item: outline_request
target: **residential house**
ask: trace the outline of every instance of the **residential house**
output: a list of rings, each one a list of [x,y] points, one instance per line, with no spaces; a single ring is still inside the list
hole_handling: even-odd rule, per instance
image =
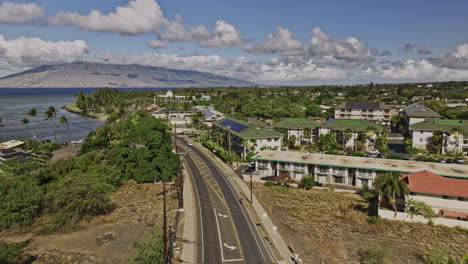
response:
[[[468,179],[461,179],[444,177],[432,172],[425,170],[407,174],[402,174],[402,180],[406,182],[410,192],[409,198],[426,203],[433,209],[438,216],[442,217],[459,219],[468,221]],[[405,197],[396,200],[400,206],[405,204]]]
[[[216,110],[211,106],[206,106],[200,110],[203,116],[205,125],[209,126],[207,127],[212,127],[212,122],[223,119],[225,118],[224,114]]]
[[[25,143],[23,141],[15,140],[12,140],[8,141],[0,143],[0,150],[3,150],[16,148],[21,146]]]
[[[270,127],[259,122],[248,122],[230,118],[228,118],[213,122],[213,126],[214,128],[228,133],[228,141],[227,143],[230,148],[241,156],[246,157],[247,152],[257,152],[264,149],[279,150],[281,149],[283,134],[274,130]]]
[[[159,103],[181,103],[185,102],[190,101],[190,98],[186,96],[180,95],[174,95],[174,93],[170,90],[165,93],[167,94],[162,95],[158,95],[155,97],[155,101]]]
[[[396,111],[389,106],[382,102],[344,102],[335,108],[334,118],[337,119],[367,120],[376,122],[381,125],[390,125],[390,121],[392,116],[396,115]]]
[[[418,102],[419,103],[414,103],[407,106],[403,108],[403,114],[406,127],[409,129],[411,125],[421,122],[432,119],[444,119],[441,115],[434,111],[426,107],[422,104]]]
[[[193,112],[189,112],[183,111],[176,109],[170,109],[162,108],[152,113],[152,116],[158,119],[163,120],[167,120],[172,125],[187,125],[192,123],[192,115],[196,114]]]
[[[412,138],[412,146],[415,148],[426,150],[432,147],[440,147],[442,153],[463,152],[468,153],[468,120],[459,120],[437,119],[431,119],[423,122],[416,123],[410,126],[410,130]],[[440,135],[442,140],[440,146],[432,146],[431,139],[436,135]]]

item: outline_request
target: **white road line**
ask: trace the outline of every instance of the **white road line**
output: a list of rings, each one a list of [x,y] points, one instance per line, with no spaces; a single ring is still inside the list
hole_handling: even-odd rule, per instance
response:
[[[250,218],[249,216],[248,218],[244,210],[243,206],[240,205],[241,210],[246,220],[250,230],[258,247],[263,259],[265,260],[265,257],[263,253],[262,247],[260,247],[260,244],[255,235],[254,231],[251,226],[251,222],[247,219],[251,219]],[[220,174],[223,179],[231,190],[236,198],[237,198],[236,193],[226,177],[222,176],[224,175],[214,162],[209,159],[211,158],[208,158],[209,162],[212,163],[212,164]]]
[[[187,161],[186,163],[191,175],[192,181],[192,185],[194,188],[197,194],[198,202],[199,206],[200,224],[201,230],[201,234],[202,242],[201,240],[202,252],[202,263],[204,263],[204,246],[203,227],[203,218],[201,210],[202,209],[198,189],[196,186],[196,185],[193,173]]]
[[[222,239],[221,236],[219,224],[217,216],[217,213],[215,208],[213,208],[216,222],[218,231],[219,240],[221,255],[222,261],[224,262],[223,245],[221,239]]]

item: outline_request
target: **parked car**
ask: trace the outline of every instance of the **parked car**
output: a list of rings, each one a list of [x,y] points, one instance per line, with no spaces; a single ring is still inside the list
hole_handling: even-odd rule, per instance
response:
[[[378,158],[382,157],[381,153],[377,150],[371,150],[366,153],[366,157],[377,158]]]
[[[84,140],[82,139],[78,139],[80,140],[76,140],[69,142],[72,144],[79,144],[84,142]]]
[[[446,163],[451,163],[449,164],[454,163],[455,163],[455,160],[453,159],[448,159],[447,158]]]
[[[186,144],[189,146],[193,146],[193,143],[189,142]]]
[[[456,163],[460,164],[464,164],[464,158],[456,158],[455,161]]]
[[[440,158],[439,161],[439,163],[446,163],[446,160],[442,158]]]

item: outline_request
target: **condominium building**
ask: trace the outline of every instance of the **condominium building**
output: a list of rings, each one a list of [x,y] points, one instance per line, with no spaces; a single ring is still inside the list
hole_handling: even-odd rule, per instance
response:
[[[412,137],[412,146],[416,148],[426,150],[432,147],[440,147],[438,146],[433,146],[431,140],[436,135],[440,135],[442,141],[440,145],[442,153],[461,152],[468,153],[468,120],[459,120],[437,119],[430,119],[425,121],[414,124],[410,126],[410,130]]]
[[[185,102],[190,101],[190,97],[181,95],[174,95],[174,94],[171,90],[167,91],[165,95],[157,95],[155,98],[155,104],[158,103],[181,103]]]
[[[256,169],[259,175],[264,176],[272,176],[288,178],[299,182],[303,177],[308,176],[313,177],[315,181],[326,185],[330,184],[351,187],[361,188],[365,185],[372,188],[375,179],[378,174],[391,172],[408,173],[425,170],[429,170],[445,177],[458,178],[468,181],[468,166],[456,164],[446,164],[399,160],[330,155],[314,153],[306,153],[287,151],[273,151],[265,150],[251,158],[256,161]]]
[[[441,115],[434,111],[428,108],[422,104],[418,102],[409,105],[403,108],[403,114],[404,118],[407,128],[414,124],[426,121],[426,120],[435,119],[444,119]]]
[[[228,138],[231,150],[232,150],[241,155],[245,156],[249,151],[257,152],[264,149],[277,150],[281,149],[283,135],[264,124],[257,122],[248,122],[230,118],[228,118],[213,122],[213,128],[217,129],[223,132],[229,133]]]
[[[374,121],[379,124],[384,125],[390,125],[391,117],[397,113],[396,110],[382,102],[344,102],[335,108],[334,119],[344,119],[365,120]]]

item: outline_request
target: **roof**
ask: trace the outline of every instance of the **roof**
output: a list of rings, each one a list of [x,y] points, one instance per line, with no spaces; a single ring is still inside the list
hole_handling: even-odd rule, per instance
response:
[[[417,172],[408,174],[404,174],[402,180],[406,181],[411,192],[434,194],[451,196],[460,197],[468,197],[468,180],[464,179],[447,178],[426,170],[422,170]]]
[[[7,149],[3,150],[0,150],[0,156],[3,156],[8,154],[15,153],[16,151],[12,149]]]
[[[322,127],[329,128],[333,130],[343,131],[350,130],[356,132],[366,131],[369,128],[371,128],[378,132],[382,131],[384,129],[383,128],[367,120],[360,120],[340,119],[330,119],[323,123],[319,126]]]
[[[438,214],[439,217],[441,217],[457,219],[457,218],[466,219],[468,220],[468,213],[466,212],[461,212],[444,209],[441,209]]]
[[[158,110],[152,113],[155,114],[160,114],[177,113],[185,113],[187,112],[177,109],[170,109],[162,108]]]
[[[1,157],[4,161],[5,160],[16,158],[23,158],[30,157],[30,155],[26,153],[22,152],[13,152],[15,153],[8,154]]]
[[[271,128],[266,128],[258,123],[259,122],[252,123],[244,121],[231,118],[227,118],[220,120],[213,123],[214,127],[226,128],[230,129],[231,133],[237,136],[245,139],[258,138],[277,138],[284,137],[282,133],[275,131]]]
[[[7,142],[0,143],[0,150],[9,149],[14,148],[20,146],[24,144],[24,142],[17,140],[11,140],[9,141],[5,141]]]
[[[321,125],[320,124],[320,123],[311,119],[301,118],[284,118],[279,121],[273,124],[273,127],[277,128],[296,129],[304,129],[308,127],[309,128],[313,129]]]
[[[382,102],[369,102],[355,101],[353,102],[344,102],[342,103],[338,106],[335,108],[346,109],[390,109],[390,107],[384,103]]]
[[[435,118],[443,118],[441,115],[434,111],[428,108],[421,104],[422,103],[417,102],[409,105],[403,108],[403,110],[408,117],[416,117]]]
[[[423,122],[417,123],[410,126],[411,130],[416,131],[430,131],[451,132],[455,129],[459,129],[463,131],[464,133],[468,133],[468,120],[463,120],[441,119],[430,119]]]
[[[253,159],[258,160],[265,160],[289,162],[331,166],[364,169],[373,169],[381,171],[395,171],[405,173],[410,173],[425,170],[430,170],[440,175],[451,177],[468,179],[468,166],[459,164],[452,164],[434,163],[414,161],[398,160],[360,157],[348,156],[330,155],[315,153],[306,153],[286,151],[275,151],[265,150],[254,156]]]

